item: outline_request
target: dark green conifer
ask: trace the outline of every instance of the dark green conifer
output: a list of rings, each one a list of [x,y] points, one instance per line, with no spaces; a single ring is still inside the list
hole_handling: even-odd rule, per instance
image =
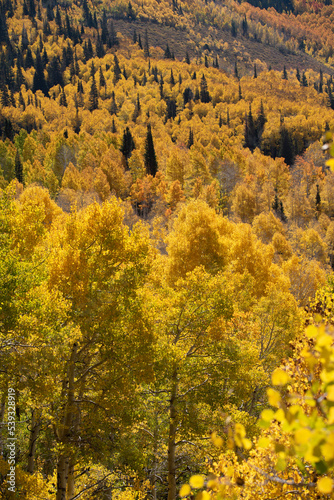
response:
[[[147,174],[151,175],[155,178],[158,168],[156,157],[153,140],[151,128],[151,124],[147,124],[147,132],[145,144],[144,162],[146,169]]]
[[[89,95],[89,105],[88,109],[91,111],[98,109],[98,91],[95,79],[95,75],[93,75],[92,79],[92,83]]]
[[[22,185],[23,181],[23,167],[22,163],[18,149],[16,150],[15,163],[15,176],[19,183],[20,182]]]

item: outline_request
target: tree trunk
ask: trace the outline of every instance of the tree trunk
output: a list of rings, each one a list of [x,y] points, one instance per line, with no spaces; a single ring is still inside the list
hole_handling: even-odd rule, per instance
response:
[[[176,403],[177,399],[178,387],[177,371],[174,368],[172,379],[172,386],[170,402],[169,410],[170,418],[169,429],[168,452],[168,500],[175,500],[177,496],[176,485],[176,467],[175,463],[176,455],[176,446],[177,416]]]
[[[67,398],[63,419],[63,423],[60,425],[57,433],[59,442],[63,445],[67,446],[73,433],[73,429],[75,414],[74,398],[75,388],[75,384],[74,380],[75,376],[75,365],[77,357],[77,345],[76,342],[73,346],[71,356],[68,367],[67,380],[68,385]],[[67,453],[60,455],[57,466],[57,491],[56,500],[66,500],[66,491],[68,482],[70,458],[68,450]],[[74,477],[72,474],[70,489],[74,492]]]
[[[36,445],[41,426],[41,422],[39,418],[36,418],[36,412],[32,410],[31,426],[29,442],[29,446],[28,463],[27,471],[32,474],[34,472],[35,460]]]
[[[74,464],[72,463],[70,463],[69,468],[67,486],[67,500],[72,500],[72,499],[75,495],[75,489],[74,470]]]
[[[69,462],[67,457],[63,455],[61,455],[58,461],[57,468],[57,489],[56,500],[66,500],[66,489],[67,485],[68,475]]]

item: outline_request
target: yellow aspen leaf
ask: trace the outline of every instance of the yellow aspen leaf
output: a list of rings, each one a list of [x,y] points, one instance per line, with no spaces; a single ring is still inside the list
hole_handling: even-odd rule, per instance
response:
[[[271,388],[270,387],[267,391],[268,400],[270,405],[273,406],[278,407],[281,400],[281,396],[279,392]]]
[[[312,338],[314,338],[318,336],[318,329],[317,327],[313,325],[309,325],[305,330],[307,337]]]
[[[328,422],[329,424],[333,424],[334,422],[334,407],[331,407],[329,410],[328,418]]]
[[[195,498],[195,500],[208,500],[212,497],[211,496],[207,491],[203,491],[198,493],[197,494]]]
[[[283,410],[281,409],[279,409],[275,412],[274,417],[277,421],[282,422],[285,420],[285,415]]]
[[[327,161],[326,162],[326,166],[330,167],[330,168],[333,172],[334,168],[334,158],[332,158]]]
[[[329,372],[326,370],[322,370],[321,374],[320,375],[321,380],[325,383],[329,383],[334,381],[334,371],[329,371]]]
[[[280,368],[278,368],[273,372],[272,377],[272,381],[273,385],[284,385],[288,383],[290,379],[289,375],[285,371]]]
[[[212,432],[211,438],[214,445],[215,446],[219,448],[223,446],[223,439],[214,432],[213,434]]]
[[[263,437],[259,439],[257,445],[260,448],[268,448],[270,444],[270,439],[266,437]]]
[[[334,459],[334,448],[333,444],[325,443],[327,444],[322,445],[321,448],[321,452],[326,461],[328,460],[329,461]]]
[[[189,496],[191,492],[191,489],[189,484],[183,484],[181,488],[179,494],[179,495],[181,498],[184,497]]]
[[[295,440],[297,444],[306,444],[310,438],[312,434],[310,430],[306,428],[300,428],[302,429],[298,429],[295,433]]]
[[[273,411],[269,409],[264,409],[261,414],[261,418],[265,421],[269,422],[269,421],[273,420],[274,416],[274,412]]]
[[[318,480],[317,487],[320,493],[328,494],[332,492],[333,486],[333,481],[331,478],[327,477],[323,477]]]
[[[242,440],[242,444],[244,448],[244,449],[249,450],[252,448],[252,443],[249,439],[245,438],[243,439]]]
[[[207,487],[210,489],[216,489],[218,486],[218,482],[216,480],[212,479],[207,482]]]
[[[334,385],[330,385],[327,389],[327,400],[332,401],[334,401]]]
[[[204,477],[200,475],[193,475],[190,479],[190,481],[189,482],[191,487],[195,489],[202,488],[203,488],[204,484]]]
[[[238,423],[236,424],[235,425],[235,430],[236,434],[238,434],[241,438],[242,436],[242,438],[246,436],[246,432],[244,426],[242,424]]]

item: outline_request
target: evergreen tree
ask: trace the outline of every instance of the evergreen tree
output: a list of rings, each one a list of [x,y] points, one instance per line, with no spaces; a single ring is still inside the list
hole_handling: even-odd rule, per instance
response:
[[[234,19],[232,19],[231,26],[231,34],[233,37],[237,37],[237,27],[236,23]]]
[[[211,97],[208,91],[207,84],[204,74],[202,74],[202,76],[200,84],[200,98],[203,103],[208,103],[211,101]]]
[[[34,62],[32,54],[30,47],[28,47],[24,61],[24,69],[27,69],[33,66],[34,66]]]
[[[307,87],[308,86],[308,82],[304,71],[302,77],[302,82],[301,82],[303,87]]]
[[[229,107],[227,110],[227,114],[226,123],[229,128],[230,125],[230,120],[229,111]]]
[[[61,106],[67,107],[67,102],[66,95],[64,91],[64,88],[62,88],[62,91],[60,95],[60,100],[59,102]]]
[[[320,68],[319,81],[319,90],[318,88],[319,93],[323,93],[323,73],[321,69]]]
[[[101,23],[101,40],[103,44],[107,44],[109,35],[107,23],[107,18],[105,10],[103,10],[102,18]]]
[[[40,54],[39,49],[37,49],[36,56],[35,67],[35,71],[33,79],[33,85],[32,90],[34,93],[38,90],[40,90],[45,94],[43,95],[48,96],[48,87],[44,74],[44,67]]]
[[[185,62],[188,64],[190,64],[190,58],[188,52],[186,52]]]
[[[168,119],[175,119],[176,115],[177,108],[175,100],[169,98],[167,101],[167,105],[165,118],[166,122]]]
[[[248,37],[248,24],[247,19],[245,14],[243,21],[242,22],[242,26],[243,36]]]
[[[145,31],[144,49],[144,56],[147,57],[145,58],[150,57],[149,44],[147,28]]]
[[[136,30],[134,30],[133,35],[133,43],[136,44],[137,42],[137,38],[138,40]]]
[[[105,54],[105,52],[104,48],[103,43],[99,34],[98,32],[96,46],[95,45],[96,56],[99,58],[103,58]]]
[[[89,95],[89,108],[88,106],[89,111],[94,111],[92,110],[98,109],[98,91],[95,79],[95,75],[93,75],[92,79],[92,83]]]
[[[207,55],[205,55],[205,59],[204,64],[207,69],[209,66],[208,62]]]
[[[19,183],[23,184],[23,167],[22,163],[18,149],[16,150],[15,163],[15,176]]]
[[[319,186],[317,183],[316,188],[317,188],[315,204],[317,213],[319,213],[321,208],[321,198],[320,193]]]
[[[126,128],[123,133],[123,137],[122,144],[120,148],[121,153],[123,154],[126,162],[127,167],[128,165],[128,161],[131,156],[132,152],[135,148],[135,144],[128,126]]]
[[[60,60],[59,61],[59,56],[53,56],[53,57],[48,67],[48,82],[49,88],[50,88],[56,85],[64,86],[63,73],[62,75]]]
[[[254,65],[254,79],[258,78],[257,77],[257,68],[255,63]]]
[[[247,116],[245,118],[245,125],[244,142],[244,146],[248,148],[252,151],[254,150],[257,145],[257,135],[255,126],[252,114],[251,105],[250,103],[249,108],[249,112]]]
[[[239,100],[242,100],[243,99],[242,94],[241,85],[239,81],[239,93],[238,97],[239,95]]]
[[[171,69],[170,79],[170,83],[171,87],[175,85],[175,81],[173,73],[173,70]]]
[[[238,72],[237,61],[235,61],[234,73],[235,77],[239,80],[239,74]]]
[[[136,19],[136,15],[133,9],[131,2],[129,1],[127,9],[127,18],[131,21],[135,20]]]
[[[164,58],[169,59],[171,59],[171,54],[168,43],[167,42],[166,48],[164,54]]]
[[[283,76],[281,77],[285,80],[288,80],[288,77],[285,65],[283,71]]]
[[[192,129],[190,127],[189,134],[189,135],[187,143],[187,147],[189,150],[194,143],[194,140],[193,133]]]
[[[118,60],[116,53],[114,56],[114,84],[115,84],[120,80],[121,76],[121,71]]]
[[[293,164],[295,157],[295,153],[294,149],[293,142],[289,133],[283,123],[280,129],[280,144],[278,157],[283,157],[287,165],[291,166]]]
[[[145,144],[144,162],[146,169],[147,174],[151,175],[155,177],[158,167],[155,152],[152,134],[151,127],[150,123],[147,126],[147,134]]]
[[[117,132],[116,126],[115,124],[114,117],[112,120],[112,127],[111,132],[114,134],[118,133]]]
[[[119,45],[119,41],[117,37],[115,29],[113,24],[111,21],[110,26],[110,31],[109,35],[108,46],[109,48],[114,47]]]
[[[143,49],[141,38],[140,34],[139,33],[138,40],[138,44],[141,50],[142,49]]]
[[[99,83],[100,89],[104,87],[105,89],[105,98],[106,96],[106,81],[104,76],[103,73],[101,66],[100,65],[99,72]]]
[[[162,74],[161,75],[159,85],[160,94],[160,98],[163,99],[164,97],[164,93],[163,88],[164,82]]]
[[[190,87],[188,87],[184,90],[183,95],[184,106],[193,99],[193,93]]]
[[[296,77],[299,82],[301,81],[300,72],[299,73],[299,69],[297,66],[296,73]]]

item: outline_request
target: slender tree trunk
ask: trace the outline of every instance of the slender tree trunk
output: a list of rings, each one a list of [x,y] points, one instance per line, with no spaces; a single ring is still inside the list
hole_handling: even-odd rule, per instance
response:
[[[36,445],[41,426],[41,423],[40,418],[36,418],[36,411],[32,411],[31,424],[30,436],[29,441],[29,447],[28,462],[27,471],[32,474],[34,471],[35,461]]]
[[[73,429],[75,413],[74,399],[75,387],[74,379],[75,377],[75,366],[77,355],[77,346],[76,342],[73,346],[71,356],[68,367],[68,377],[67,381],[68,383],[67,400],[64,412],[63,422],[58,431],[58,438],[61,444],[66,446],[69,442]],[[70,462],[69,451],[65,454],[61,454],[58,461],[57,468],[57,489],[56,500],[66,500],[66,491],[68,483],[68,479]],[[70,489],[74,491],[74,477],[72,474]]]
[[[176,466],[175,462],[176,456],[176,442],[177,420],[177,415],[176,404],[178,392],[178,385],[177,372],[174,368],[172,379],[172,386],[170,402],[169,411],[169,428],[168,451],[168,500],[175,500],[177,496],[176,483]]]
[[[72,500],[72,499],[75,495],[75,489],[74,470],[74,464],[72,461],[69,466],[68,478],[67,485],[67,500]]]
[[[68,476],[69,462],[67,457],[63,455],[62,454],[58,460],[57,469],[57,489],[56,500],[66,500],[66,492]]]
[[[152,486],[152,490],[153,500],[157,500],[157,492],[156,488],[157,476],[158,456],[157,458],[158,446],[158,414],[157,409],[154,416],[153,444],[153,459],[152,474],[151,478]]]

